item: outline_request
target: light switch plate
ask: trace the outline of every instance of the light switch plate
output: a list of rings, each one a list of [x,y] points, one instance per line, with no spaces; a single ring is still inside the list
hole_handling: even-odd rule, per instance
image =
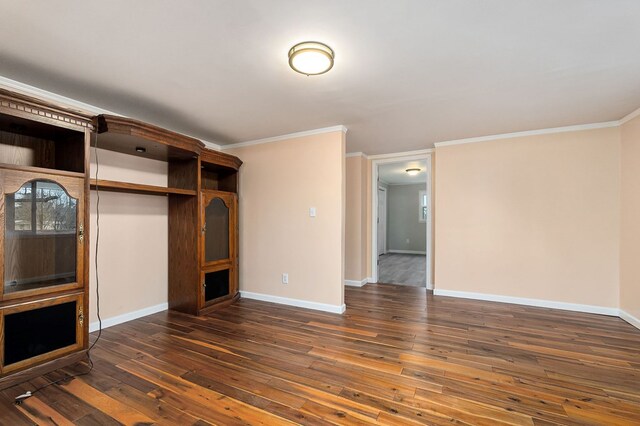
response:
[[[310,207],[309,212],[309,216],[312,217],[316,217],[316,208],[314,207]]]

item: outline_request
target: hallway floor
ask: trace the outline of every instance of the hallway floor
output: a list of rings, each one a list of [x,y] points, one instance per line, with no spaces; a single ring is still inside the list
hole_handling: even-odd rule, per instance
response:
[[[383,255],[379,256],[378,274],[379,278],[377,282],[381,283],[406,285],[417,287],[426,287],[426,255],[410,254],[388,253]]]

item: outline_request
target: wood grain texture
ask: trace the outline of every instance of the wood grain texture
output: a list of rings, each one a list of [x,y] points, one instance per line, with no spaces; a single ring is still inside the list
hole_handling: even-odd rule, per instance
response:
[[[70,233],[68,238],[58,238],[54,244],[46,238],[25,239],[13,244],[5,244],[5,214],[9,215],[4,196],[0,197],[0,220],[3,230],[0,234],[0,275],[5,276],[5,269],[19,271],[21,276],[34,277],[31,273],[26,272],[29,268],[40,269],[35,275],[61,276],[73,269],[72,262],[62,258],[73,249],[63,250],[69,241],[78,238],[75,256],[76,267],[75,282],[6,293],[0,287],[0,316],[50,305],[66,298],[77,302],[77,316],[88,316],[88,279],[89,265],[85,260],[89,253],[89,242],[88,223],[89,203],[87,202],[89,193],[89,147],[94,129],[90,115],[84,112],[9,91],[0,88],[0,194],[14,193],[26,182],[38,179],[56,182],[65,189],[70,196],[77,199],[76,234]],[[77,320],[75,324],[77,339],[74,345],[62,348],[5,366],[6,358],[0,357],[0,389],[73,363],[84,356],[88,339],[88,321]],[[4,332],[0,330],[0,353],[4,350]],[[28,258],[30,265],[25,261],[16,261],[16,256]],[[6,322],[4,317],[0,322],[0,329]],[[39,342],[28,340],[34,346]],[[81,239],[81,228],[85,232]],[[43,251],[50,252],[43,256]]]
[[[231,168],[237,171],[240,167],[242,165],[242,161],[237,157],[223,152],[205,148],[202,151],[200,156],[203,163],[207,163],[213,165],[218,165]]]
[[[163,161],[174,159],[186,159],[199,156],[205,145],[201,141],[160,127],[125,117],[103,114],[95,117],[94,122],[98,132],[98,143],[100,148]],[[147,152],[141,153],[136,152],[135,147],[142,147]]]
[[[196,195],[196,190],[191,190],[178,188],[166,187],[117,181],[91,179],[91,189],[96,189],[96,187],[104,191],[121,192],[141,194],[146,195],[167,195],[171,194],[182,195]]]
[[[619,318],[515,305],[432,296],[419,288],[370,283],[362,288],[346,288],[347,313],[338,315],[243,299],[202,318],[169,311],[159,313],[105,330],[92,355],[96,366],[92,373],[43,390],[17,408],[11,398],[46,381],[44,377],[0,393],[0,424],[185,424],[195,425],[278,424],[493,425],[632,425],[640,423],[640,332]],[[67,373],[84,371],[84,364],[66,368]],[[65,372],[59,371],[47,375],[46,380],[61,378]]]
[[[61,127],[82,131],[86,129],[93,130],[92,114],[87,112],[74,109],[55,103],[45,101],[26,95],[4,89],[0,89],[0,113],[3,113]]]

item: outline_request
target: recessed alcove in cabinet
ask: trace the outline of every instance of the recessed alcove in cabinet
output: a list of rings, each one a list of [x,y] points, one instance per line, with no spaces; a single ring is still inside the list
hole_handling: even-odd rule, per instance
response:
[[[205,305],[220,298],[227,297],[230,295],[230,285],[231,279],[230,268],[226,268],[217,271],[203,272],[203,279],[204,295]]]
[[[39,122],[23,118],[0,113],[0,164],[13,168],[20,167],[29,167],[62,171],[84,174],[84,164],[85,136],[84,132]]]

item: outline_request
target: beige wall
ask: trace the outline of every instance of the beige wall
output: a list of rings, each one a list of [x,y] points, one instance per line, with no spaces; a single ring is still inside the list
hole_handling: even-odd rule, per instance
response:
[[[343,131],[334,132],[227,150],[244,161],[241,169],[239,205],[240,223],[240,291],[263,294],[337,306],[343,306],[344,254],[344,231],[345,139]],[[289,284],[281,284],[281,273],[289,273]],[[309,207],[317,207],[317,218],[309,217]]]
[[[368,161],[364,156],[346,157],[346,177],[345,228],[345,280],[362,281],[368,277],[367,266],[367,216],[367,165]]]
[[[628,122],[623,124],[621,130],[621,242],[620,265],[620,308],[628,314],[639,320],[640,316],[640,187],[640,116]]]
[[[100,226],[99,265],[101,315],[104,320],[162,304],[167,303],[168,263],[168,210],[167,197],[100,191]],[[167,163],[103,150],[99,150],[99,178],[167,186]],[[91,238],[90,261],[90,279],[91,323],[96,321],[95,273],[96,209],[96,191],[91,191],[91,213],[90,234]],[[92,148],[91,178],[95,177],[95,156]]]
[[[437,148],[435,200],[436,220],[435,289],[489,294],[617,308],[618,304],[619,256],[620,137],[618,128],[601,129],[533,136],[442,147]]]

